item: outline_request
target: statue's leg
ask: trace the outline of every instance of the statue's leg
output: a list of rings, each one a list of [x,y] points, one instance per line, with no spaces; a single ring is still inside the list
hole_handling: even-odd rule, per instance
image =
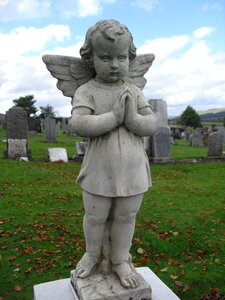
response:
[[[75,276],[82,278],[88,277],[99,261],[102,253],[102,248],[105,226],[106,221],[108,217],[112,201],[111,198],[91,194],[83,190],[83,200],[85,209],[85,213],[83,221],[83,227],[86,245],[86,252],[76,267]]]
[[[134,196],[117,198],[115,206],[114,217],[111,230],[111,241],[112,245],[111,250],[111,259],[113,266],[113,270],[117,273],[120,278],[122,285],[128,288],[132,287],[136,287],[138,284],[137,279],[137,275],[129,261],[129,253],[132,242],[135,227],[135,223],[136,215],[141,205],[143,194],[139,194]]]

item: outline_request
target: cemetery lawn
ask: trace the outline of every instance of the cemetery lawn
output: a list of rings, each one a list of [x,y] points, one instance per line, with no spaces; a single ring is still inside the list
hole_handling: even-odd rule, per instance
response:
[[[135,234],[131,252],[135,266],[148,266],[183,300],[207,300],[225,299],[225,287],[224,283],[225,271],[225,162],[209,163],[151,165],[153,186],[145,195],[143,204],[137,218]],[[67,164],[36,161],[24,162],[0,159],[0,209],[1,213],[0,228],[0,267],[1,271],[0,288],[0,300],[28,300],[33,299],[33,285],[62,278],[68,278],[70,273],[84,252],[84,240],[82,230],[83,207],[81,189],[74,183],[81,164],[72,162]],[[44,153],[40,152],[39,159],[44,157]],[[40,149],[44,148],[44,143],[39,145]],[[70,149],[72,155],[72,145]]]
[[[1,213],[0,222],[0,267],[1,271],[0,290],[0,300],[8,300],[15,299],[27,300],[33,298],[33,285],[44,282],[69,277],[69,273],[74,267],[84,252],[84,240],[82,230],[83,205],[80,187],[75,184],[75,180],[80,168],[80,164],[72,162],[68,164],[48,162],[48,148],[55,147],[61,147],[66,148],[70,160],[76,154],[75,142],[81,140],[79,137],[71,137],[61,132],[57,135],[57,143],[45,143],[43,133],[29,139],[28,147],[32,152],[32,159],[29,163],[9,160],[3,160],[0,154],[0,209]],[[151,164],[153,186],[145,195],[143,204],[138,215],[134,240],[131,251],[135,266],[148,266],[183,300],[195,299],[208,300],[225,299],[224,277],[225,273],[225,193],[224,189],[225,175],[225,162],[209,163],[159,165]],[[207,147],[191,147],[182,140],[172,147],[172,156],[177,160],[201,159],[207,156]],[[5,137],[5,132],[0,126],[0,153],[6,149],[6,143],[2,141]]]

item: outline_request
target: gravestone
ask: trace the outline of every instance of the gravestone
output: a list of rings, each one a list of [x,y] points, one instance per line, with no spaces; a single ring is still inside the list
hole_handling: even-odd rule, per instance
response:
[[[157,118],[158,126],[161,127],[167,127],[168,125],[167,107],[167,102],[161,99],[151,99],[148,101],[151,106],[151,107]]]
[[[56,133],[59,132],[62,127],[62,123],[60,121],[56,123]]]
[[[218,129],[218,133],[220,133],[223,137],[223,145],[225,148],[225,128],[223,127]]]
[[[203,127],[201,130],[202,139],[203,145],[204,146],[208,146],[208,140],[209,132],[209,128],[207,127]]]
[[[29,117],[28,120],[28,131],[34,132],[35,131],[41,133],[41,120],[39,118]]]
[[[166,101],[165,101],[161,99],[151,99],[147,101],[151,106],[151,107],[157,118],[157,123],[159,127],[163,127],[168,128],[167,106]],[[153,147],[152,142],[153,141],[152,137],[144,137],[144,143],[145,149],[147,154],[150,159],[153,157],[154,157],[153,151]]]
[[[170,129],[167,127],[159,127],[152,137],[152,157],[153,161],[158,161],[167,162],[171,161],[171,140]]]
[[[191,135],[190,127],[186,127],[184,131],[184,138],[186,141],[190,141]]]
[[[71,127],[71,122],[70,124],[71,118],[69,118],[68,121],[68,127],[67,131],[68,129],[67,134],[70,136],[77,136],[77,135],[74,130],[73,127],[72,125]]]
[[[63,118],[62,121],[62,127],[63,133],[68,133],[68,118]]]
[[[201,131],[198,129],[196,129],[196,130],[192,132],[191,139],[191,145],[192,147],[196,147],[203,146]]]
[[[64,162],[68,162],[68,158],[66,149],[64,148],[49,148],[48,150],[49,156],[49,160],[52,162],[58,162],[60,161]]]
[[[7,111],[6,114],[6,131],[7,145],[7,149],[5,153],[5,157],[13,159],[17,159],[21,157],[30,157],[31,153],[28,149],[27,141],[28,135],[27,112],[23,108],[19,107],[13,107]]]
[[[211,157],[222,157],[223,155],[223,137],[220,133],[216,132],[214,132],[210,134],[208,140],[208,156]]]
[[[82,142],[77,142],[75,143],[77,155],[74,156],[73,159],[75,162],[82,162],[85,154],[88,143],[88,139],[86,139],[84,138]]]
[[[1,114],[0,112],[0,125],[5,125],[5,114]]]
[[[55,119],[48,117],[46,119],[45,117],[44,124],[45,140],[46,142],[50,142],[55,143],[56,141],[56,123]]]

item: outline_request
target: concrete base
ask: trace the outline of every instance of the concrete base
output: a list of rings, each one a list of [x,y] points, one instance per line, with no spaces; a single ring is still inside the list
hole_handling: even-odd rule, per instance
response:
[[[150,286],[138,272],[138,287],[134,288],[128,289],[122,286],[118,277],[114,272],[110,272],[109,274],[105,274],[97,271],[92,274],[88,277],[84,279],[80,279],[75,277],[72,270],[71,275],[71,286],[72,290],[75,294],[75,299],[84,300],[126,300],[130,299],[135,300],[152,300],[151,293],[151,288]]]
[[[79,300],[78,298],[76,299],[74,295],[70,286],[70,278],[39,284],[34,286],[34,300]],[[152,300],[181,300],[173,292],[173,291],[166,286],[149,268],[145,267],[136,268],[137,271],[145,280],[152,288]]]

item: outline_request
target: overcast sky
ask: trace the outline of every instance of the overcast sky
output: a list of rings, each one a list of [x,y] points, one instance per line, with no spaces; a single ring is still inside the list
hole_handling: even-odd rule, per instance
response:
[[[139,53],[155,53],[156,59],[146,75],[148,81],[144,90],[146,99],[164,99],[167,103],[169,116],[179,115],[189,104],[197,110],[225,107],[225,0],[219,0],[95,0],[0,0],[0,113],[5,113],[13,104],[12,100],[29,94],[35,95],[36,107],[49,105],[53,106],[58,116],[70,116],[70,98],[64,96],[56,87],[56,81],[47,70],[41,58],[43,54],[60,54],[74,56],[79,56],[79,50],[83,43],[86,30],[100,19],[116,19],[127,26],[133,35],[134,41]]]

